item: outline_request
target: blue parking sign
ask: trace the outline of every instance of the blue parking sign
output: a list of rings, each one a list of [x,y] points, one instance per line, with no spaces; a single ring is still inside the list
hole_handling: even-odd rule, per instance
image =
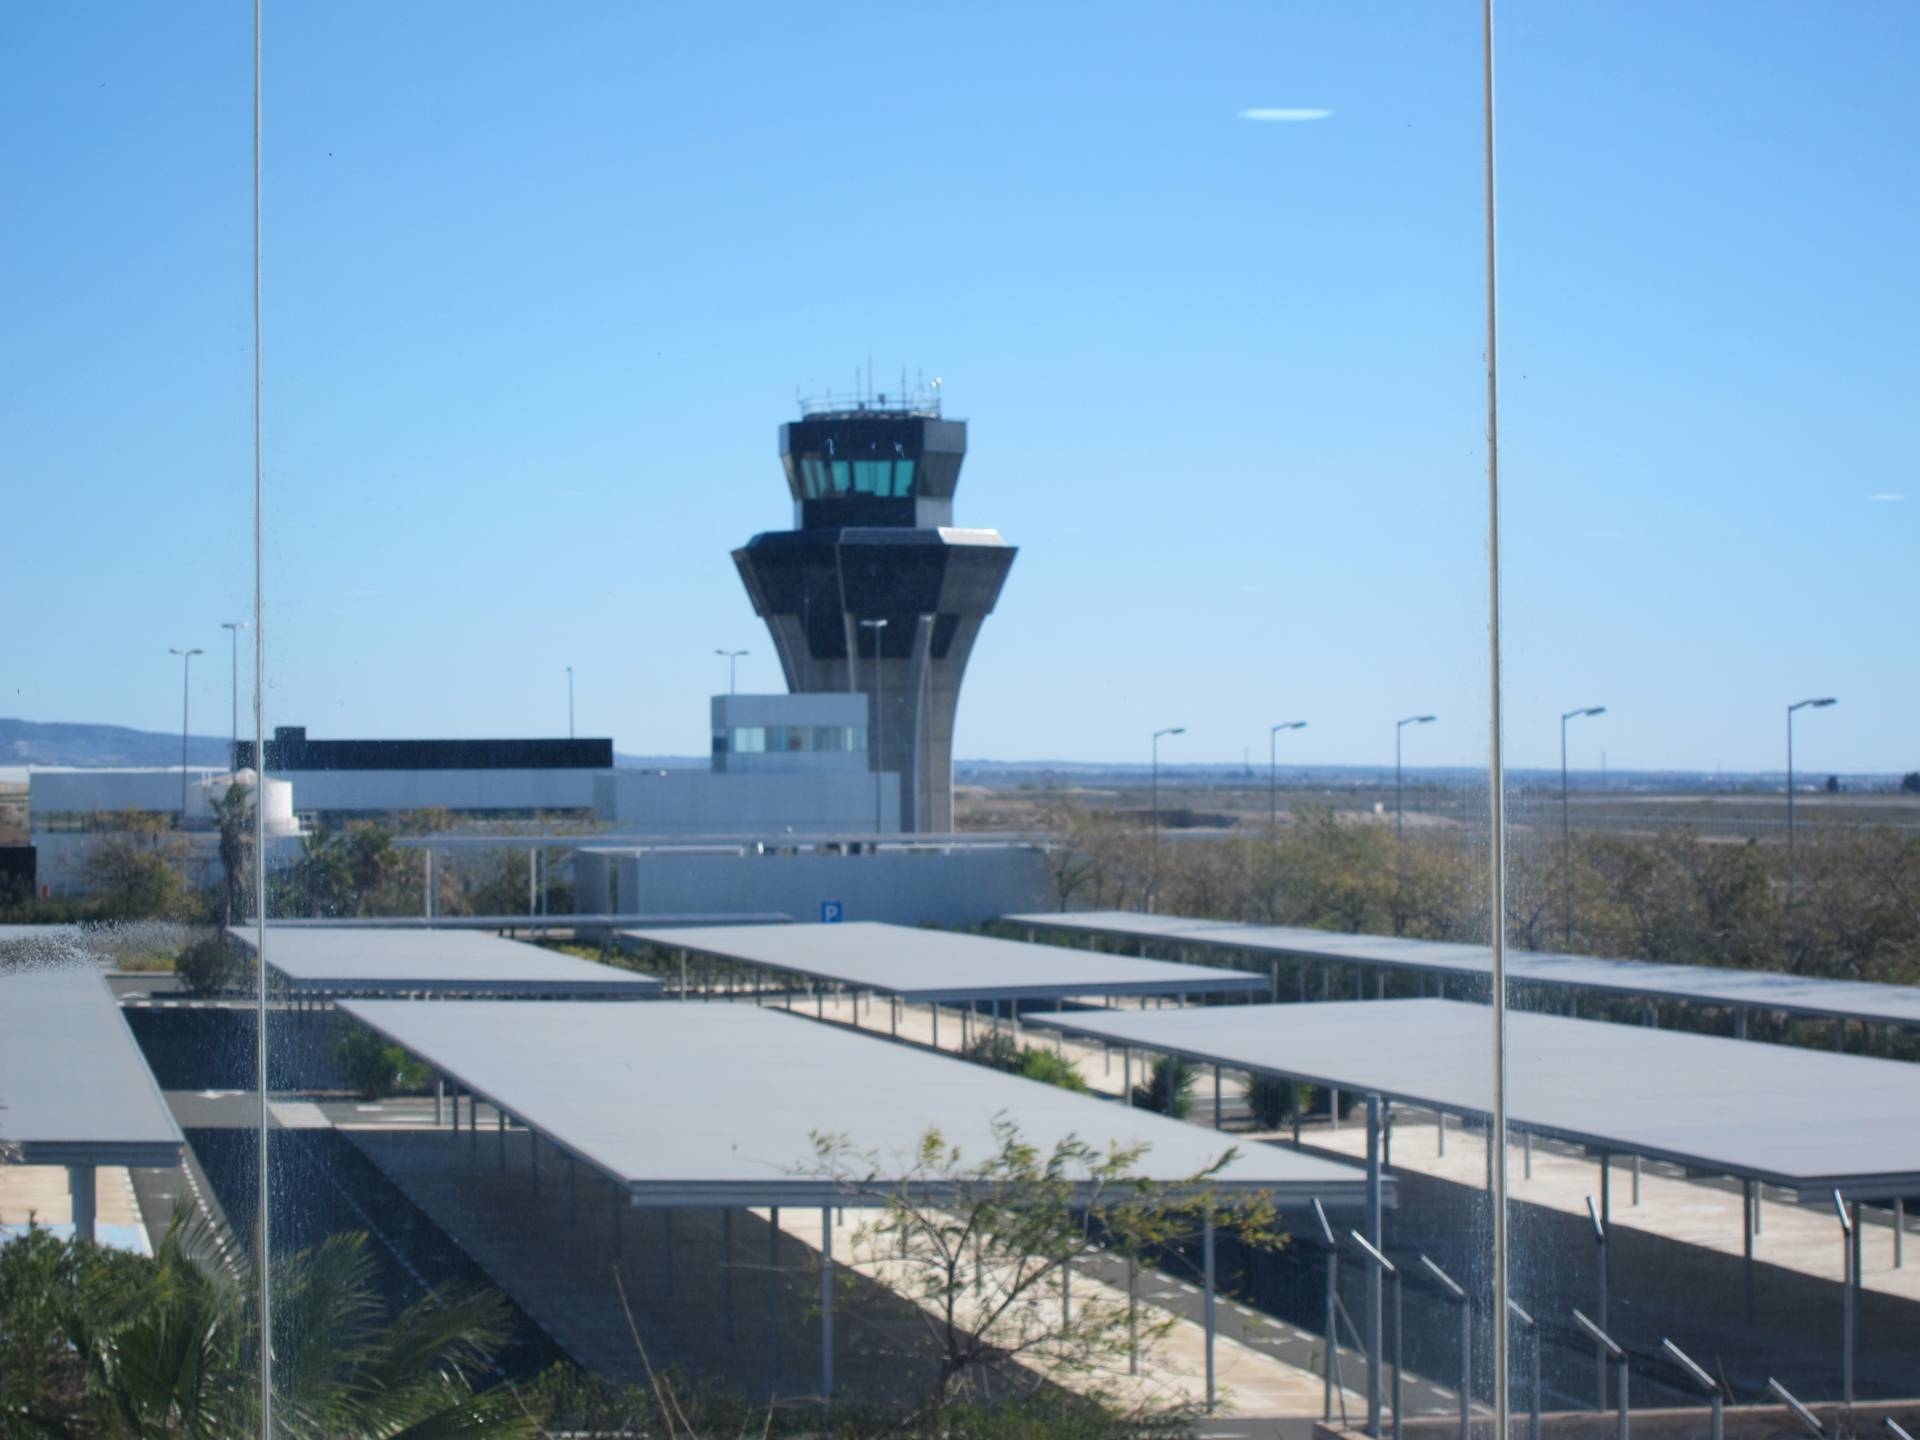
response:
[[[820,922],[824,924],[831,924],[843,922],[844,917],[844,904],[839,901],[830,900],[821,902],[820,909]]]

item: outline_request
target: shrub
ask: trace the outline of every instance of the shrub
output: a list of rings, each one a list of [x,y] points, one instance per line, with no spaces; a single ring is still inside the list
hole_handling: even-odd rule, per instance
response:
[[[174,962],[175,973],[190,993],[207,994],[224,990],[239,982],[245,975],[248,965],[238,946],[226,935],[217,935],[191,944],[180,951]]]
[[[1077,1065],[1052,1051],[1029,1046],[1021,1051],[1018,1073],[1026,1078],[1080,1093],[1086,1093],[1089,1088]]]
[[[431,1070],[397,1045],[391,1044],[366,1027],[351,1023],[341,1034],[335,1045],[335,1061],[348,1084],[364,1098],[372,1100],[423,1088],[432,1076]]]
[[[1198,1071],[1191,1065],[1176,1057],[1164,1057],[1152,1063],[1146,1083],[1133,1087],[1132,1098],[1134,1107],[1180,1119],[1187,1119],[1191,1110],[1193,1089],[1198,1079]]]
[[[1010,1036],[998,1030],[987,1030],[976,1034],[959,1053],[961,1058],[996,1069],[1017,1074],[1022,1068],[1022,1051]]]
[[[1250,1075],[1246,1093],[1248,1104],[1260,1128],[1270,1130],[1279,1128],[1292,1112],[1297,1098],[1295,1085],[1291,1082],[1263,1074]]]

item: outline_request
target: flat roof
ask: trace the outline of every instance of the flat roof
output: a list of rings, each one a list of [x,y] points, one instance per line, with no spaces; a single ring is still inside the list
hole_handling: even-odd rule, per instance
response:
[[[53,964],[0,963],[0,1141],[18,1151],[21,1163],[36,1165],[99,1165],[172,1168],[181,1164],[182,1136],[100,970],[88,960]]]
[[[1920,1026],[1920,987],[1804,977],[1775,972],[1661,963],[1509,949],[1506,973],[1514,982],[1906,1026]],[[1005,916],[1005,922],[1061,932],[1239,950],[1265,955],[1489,977],[1491,950],[1484,945],[1103,911]]]
[[[267,964],[298,994],[333,996],[399,994],[540,997],[651,997],[661,992],[660,982],[652,976],[604,965],[493,935],[464,930],[315,928],[268,925]],[[257,931],[235,925],[229,932],[252,950]]]
[[[1605,1151],[1640,1155],[1819,1195],[1836,1187],[1859,1199],[1886,1198],[1920,1191],[1920,1065],[1660,1029],[1508,1011],[1509,1126]],[[1025,1023],[1222,1065],[1463,1114],[1485,1116],[1491,1108],[1492,1008],[1454,1001],[1412,999],[1145,1011],[1072,1012],[1024,1017]]]
[[[368,930],[456,930],[509,931],[602,929],[638,925],[654,928],[693,926],[776,924],[790,923],[790,917],[783,912],[707,913],[577,913],[378,917],[303,917],[272,920],[272,929]],[[243,932],[253,927],[243,924],[235,928]]]
[[[1164,995],[1268,991],[1267,978],[1240,971],[1096,954],[974,935],[869,922],[768,927],[734,927],[620,931],[623,938],[667,949],[821,978],[856,988],[926,1001],[958,1002],[1009,999],[1054,999],[1088,995]]]
[[[959,1060],[750,1005],[690,1002],[612,1006],[492,1002],[351,1001],[340,1007],[629,1191],[635,1204],[669,1206],[861,1203],[815,1171],[815,1134],[832,1135],[905,1178],[924,1134],[937,1126],[947,1141],[978,1160],[997,1152],[993,1124],[1002,1117],[1015,1121],[1024,1140],[1046,1149],[1070,1135],[1094,1144],[1147,1144],[1137,1173],[1167,1184],[1189,1178],[1233,1148],[1238,1154],[1212,1183],[1224,1189],[1270,1191],[1277,1202],[1363,1204],[1366,1178],[1359,1167],[1270,1145],[1239,1143],[1200,1128]]]

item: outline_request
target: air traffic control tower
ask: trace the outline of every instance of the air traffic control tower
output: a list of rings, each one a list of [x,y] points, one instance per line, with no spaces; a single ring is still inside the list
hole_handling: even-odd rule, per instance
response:
[[[780,427],[780,452],[795,511],[795,529],[758,534],[733,556],[756,612],[768,624],[791,692],[864,692],[868,698],[869,768],[901,775],[900,828],[929,834],[953,829],[952,739],[961,683],[980,626],[995,605],[1016,553],[995,530],[954,528],[953,500],[966,450],[967,422],[942,418],[936,393],[889,406],[885,394],[866,401],[803,403],[801,420]]]

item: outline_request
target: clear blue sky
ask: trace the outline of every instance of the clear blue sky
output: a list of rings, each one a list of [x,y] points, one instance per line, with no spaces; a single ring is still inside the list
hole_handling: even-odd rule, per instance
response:
[[[945,377],[949,411],[973,422],[958,522],[997,527],[1023,551],[969,675],[956,751],[964,756],[1144,759],[1151,728],[1185,724],[1169,759],[1263,755],[1268,722],[1308,718],[1285,751],[1302,762],[1390,762],[1394,718],[1433,710],[1409,760],[1481,763],[1486,735],[1477,4],[851,8],[268,2],[267,196],[268,718],[326,736],[563,733],[566,663],[578,668],[580,728],[632,752],[702,753],[717,646],[747,646],[742,688],[779,689],[778,669],[727,555],[756,531],[791,524],[774,445],[797,388],[849,387],[871,351],[883,388],[904,366]],[[1778,768],[1784,701],[1838,694],[1800,733],[1810,770],[1920,766],[1915,642],[1920,145],[1910,92],[1920,7],[1509,1],[1501,49],[1508,723],[1513,764],[1554,762],[1559,710],[1606,703],[1577,733],[1576,766]],[[10,617],[0,641],[0,715],[176,726],[179,644],[196,644],[195,730],[225,728],[225,632],[249,605],[249,5],[16,5],[0,10],[1,465]],[[1242,120],[1257,107],[1328,109],[1318,121]]]

